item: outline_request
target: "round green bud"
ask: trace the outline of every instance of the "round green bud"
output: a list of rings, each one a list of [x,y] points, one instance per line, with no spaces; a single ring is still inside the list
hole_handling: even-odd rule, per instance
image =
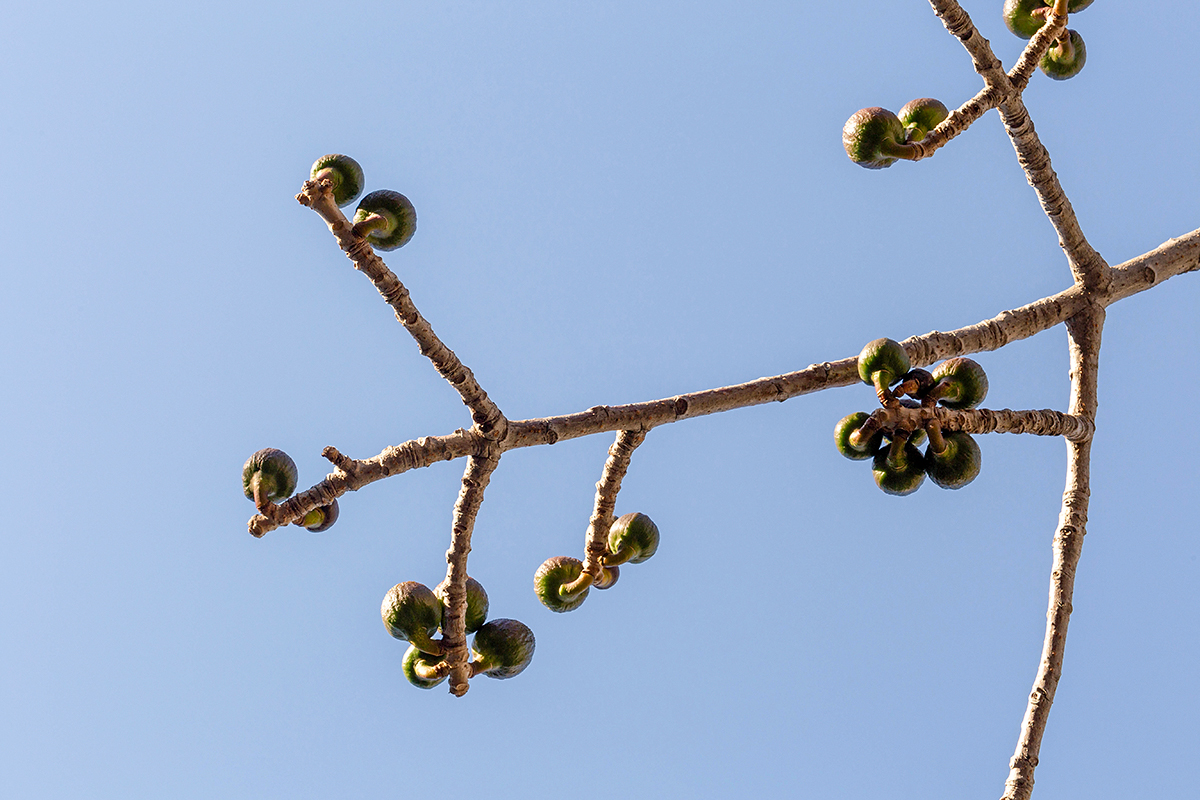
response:
[[[981,451],[974,439],[969,434],[959,431],[943,433],[946,449],[940,454],[933,453],[932,445],[926,450],[924,462],[925,469],[931,480],[940,487],[946,489],[958,489],[968,484],[978,476],[981,466]]]
[[[1045,11],[1038,10],[1048,9],[1047,3],[1042,0],[1005,0],[1002,12],[1005,23],[1011,32],[1020,38],[1029,39],[1047,22]]]
[[[310,532],[317,533],[323,532],[331,528],[338,518],[339,514],[338,502],[335,498],[329,505],[319,507],[312,510],[300,521],[301,526]]]
[[[923,482],[925,475],[923,455],[915,446],[906,442],[898,456],[894,458],[890,456],[890,448],[885,448],[876,453],[873,463],[873,476],[880,489],[889,494],[903,496],[915,492]]]
[[[879,338],[866,344],[858,357],[857,369],[861,380],[870,385],[875,385],[875,373],[883,373],[880,383],[884,386],[889,386],[896,382],[900,377],[909,371],[911,365],[905,349],[897,341],[887,338]]]
[[[449,673],[439,676],[433,676],[429,674],[441,660],[441,656],[432,656],[424,653],[415,646],[410,645],[405,654],[402,665],[402,670],[406,679],[413,685],[423,689],[431,689],[445,681]]]
[[[535,573],[535,592],[542,604],[552,611],[563,613],[574,610],[582,604],[588,595],[590,586],[574,593],[564,593],[564,587],[578,579],[583,574],[583,565],[580,560],[567,556],[551,557],[541,564]]]
[[[843,144],[846,152],[850,159],[861,166],[871,169],[881,169],[892,165],[898,159],[893,155],[889,155],[890,147],[904,143],[905,134],[903,125],[894,113],[879,107],[872,107],[858,110],[845,123],[843,131]]]
[[[897,116],[905,128],[906,134],[906,141],[921,141],[933,128],[949,117],[949,109],[940,101],[933,98],[920,98],[910,101],[901,108]]]
[[[862,447],[855,447],[850,441],[851,435],[860,428],[871,415],[860,411],[843,417],[835,426],[835,444],[839,452],[845,457],[852,460],[865,460],[873,457],[882,445],[884,435],[882,430],[875,432]]]
[[[355,226],[362,229],[363,234],[375,249],[387,251],[396,249],[407,243],[415,233],[416,221],[415,209],[410,201],[403,194],[390,190],[377,190],[366,195],[360,202],[354,217]]]
[[[314,163],[310,172],[310,179],[315,181],[322,178],[330,180],[335,203],[341,208],[354,201],[364,189],[364,177],[362,169],[356,161],[348,156],[340,154],[330,154],[321,157]]]
[[[953,409],[969,409],[978,406],[987,396],[989,385],[986,374],[981,366],[972,359],[964,357],[955,357],[941,363],[933,372],[933,377],[938,383],[932,392],[943,406]]]
[[[1048,77],[1057,80],[1065,80],[1075,76],[1083,69],[1086,61],[1086,49],[1082,37],[1075,30],[1066,30],[1067,38],[1056,41],[1050,48],[1040,62],[1039,67]]]
[[[294,461],[283,451],[273,448],[266,448],[255,452],[243,466],[243,479],[244,493],[247,498],[255,501],[257,507],[262,508],[267,502],[285,499],[295,491],[298,474]]]
[[[506,679],[514,677],[525,669],[531,661],[535,651],[535,638],[532,630],[517,620],[500,618],[488,622],[476,632],[472,646],[477,671],[495,679]]]
[[[467,606],[465,618],[465,632],[469,634],[474,633],[486,621],[489,610],[489,598],[482,584],[468,576],[466,580],[466,600]],[[445,629],[446,616],[449,607],[447,598],[449,585],[444,579],[435,589],[434,593],[442,604],[443,608],[441,628]]]
[[[630,513],[620,517],[611,525],[608,537],[608,553],[603,561],[607,567],[625,563],[641,563],[652,557],[658,549],[660,535],[657,526],[647,515],[640,513]]]
[[[441,624],[443,604],[429,588],[420,583],[409,581],[397,584],[387,593],[381,606],[381,616],[386,629],[394,637],[411,643],[426,653],[440,656],[442,651],[440,644],[433,642],[431,638]]]

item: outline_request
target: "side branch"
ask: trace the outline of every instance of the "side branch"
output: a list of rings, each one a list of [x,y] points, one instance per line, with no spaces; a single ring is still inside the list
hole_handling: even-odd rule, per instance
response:
[[[976,434],[999,433],[1028,434],[1044,436],[1062,436],[1071,441],[1089,440],[1094,433],[1094,422],[1087,417],[1050,410],[969,409],[958,410],[937,406],[914,408],[896,406],[874,410],[871,416],[878,421],[878,428],[915,430],[926,427],[931,421],[936,421],[941,429]]]
[[[352,261],[357,269],[365,274],[394,311],[397,318],[417,342],[421,353],[430,359],[437,370],[459,393],[485,438],[502,439],[506,433],[507,419],[478,383],[470,369],[463,364],[452,350],[443,343],[417,309],[404,285],[375,252],[367,240],[353,232],[353,227],[335,204],[328,181],[310,181],[304,183],[302,192],[295,197],[303,205],[310,207],[325,220],[341,248]]]
[[[471,672],[465,629],[467,562],[475,520],[492,473],[498,465],[500,456],[499,448],[492,444],[487,455],[469,457],[462,481],[462,487],[454,509],[451,545],[446,554],[448,566],[445,582],[449,618],[443,627],[443,646],[446,650],[445,659],[450,667],[450,692],[456,696],[462,696],[468,691]]]
[[[613,521],[616,498],[631,461],[633,452],[644,440],[647,434],[643,431],[621,430],[608,451],[608,456],[598,483],[594,507],[587,530],[583,574],[594,580],[601,570],[601,560],[607,551],[608,533]]]

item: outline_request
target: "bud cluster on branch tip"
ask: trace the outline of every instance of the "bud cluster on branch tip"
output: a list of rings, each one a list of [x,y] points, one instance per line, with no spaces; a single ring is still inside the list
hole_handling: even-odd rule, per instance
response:
[[[924,427],[912,430],[887,422],[887,410],[872,414],[856,412],[841,419],[834,428],[835,445],[842,455],[852,460],[872,460],[873,475],[878,486],[888,494],[906,495],[918,490],[926,475],[938,486],[949,489],[961,488],[974,480],[980,471],[981,457],[979,447],[968,433],[958,431],[943,433],[935,419],[925,423]],[[922,369],[910,369],[910,362],[902,346],[892,339],[877,339],[867,344],[858,358],[859,375],[864,382],[873,385],[883,408],[944,406],[955,410],[975,408],[987,396],[988,380],[981,366],[970,358],[952,358],[942,363],[931,373]],[[927,434],[929,443],[924,455],[917,447]]]
[[[606,549],[597,574],[593,576],[585,572],[583,562],[568,555],[548,558],[535,572],[535,592],[542,604],[552,611],[565,612],[578,608],[587,597],[592,587],[601,590],[609,588],[618,581],[620,564],[634,564],[646,561],[655,554],[659,543],[659,530],[650,517],[641,513],[631,513],[622,516],[613,522],[609,530]]]
[[[1083,69],[1086,59],[1086,50],[1082,37],[1074,30],[1064,29],[1039,63],[1039,68],[1049,77],[1058,80],[1065,80],[1075,76]],[[1024,39],[1031,39],[1047,21],[1053,5],[1053,0],[1006,0],[1003,7],[1003,15],[1006,25],[1013,34]],[[1069,0],[1068,13],[1074,13],[1089,7],[1094,0]]]
[[[411,643],[403,658],[402,669],[407,680],[418,688],[430,689],[448,678],[450,670],[444,659],[446,652],[442,639],[432,638],[440,630],[444,630],[449,621],[449,583],[445,581],[432,591],[423,584],[410,581],[395,585],[386,595],[381,606],[381,616],[386,629],[393,637]],[[469,576],[466,580],[465,633],[476,635],[472,647],[472,673],[502,679],[513,677],[525,669],[531,661],[535,645],[534,635],[528,627],[516,620],[499,619],[488,622],[489,600],[483,585]]]
[[[852,115],[843,127],[843,145],[850,159],[865,168],[878,169],[890,166],[899,159],[915,160],[917,156],[911,143],[923,140],[928,133],[950,115],[944,103],[932,98],[918,98],[904,105],[898,114],[879,107],[864,108]]]
[[[260,512],[264,514],[270,504],[288,498],[296,489],[298,474],[295,462],[284,452],[274,448],[266,448],[256,452],[248,459],[243,468],[243,484],[245,496],[253,501]],[[327,531],[337,521],[339,514],[338,504],[336,499],[329,504],[315,508],[293,523],[315,533]]]
[[[394,250],[406,244],[414,235],[416,226],[416,212],[410,200],[399,192],[384,189],[371,192],[362,198],[353,217],[353,233],[363,237],[377,250]],[[353,202],[364,189],[363,170],[353,158],[339,154],[329,154],[317,160],[311,170],[310,179],[314,181],[328,181],[336,204],[341,207]]]

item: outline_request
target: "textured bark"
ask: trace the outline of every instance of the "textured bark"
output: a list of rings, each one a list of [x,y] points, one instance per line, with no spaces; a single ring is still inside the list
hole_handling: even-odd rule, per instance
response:
[[[643,430],[676,421],[794,397],[828,388],[858,383],[856,356],[809,366],[805,369],[726,387],[628,405],[595,407],[586,411],[554,417],[510,422],[507,437],[498,444],[501,451],[555,442],[603,432]],[[1101,307],[1158,285],[1172,277],[1200,269],[1200,228],[1113,268],[1113,280],[1107,295],[1090,295],[1076,286],[984,321],[949,332],[936,331],[902,340],[913,366],[924,366],[950,357],[998,349],[1011,342],[1027,338],[1066,321],[1086,307],[1090,299]],[[378,480],[418,468],[483,452],[485,440],[477,431],[459,430],[447,435],[424,437],[390,447],[371,459],[359,460],[347,458],[331,446],[323,454],[338,468],[317,485],[250,519],[249,532],[257,537],[303,517],[309,511]]]
[[[646,435],[644,431],[621,430],[608,451],[608,456],[600,479],[596,485],[596,497],[585,540],[584,574],[594,579],[601,569],[601,560],[607,551],[608,532],[613,523],[615,503],[623,479],[629,467],[634,450],[644,441]]]

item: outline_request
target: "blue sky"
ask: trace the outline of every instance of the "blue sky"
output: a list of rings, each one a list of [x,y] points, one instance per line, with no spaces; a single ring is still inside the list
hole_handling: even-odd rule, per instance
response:
[[[462,789],[507,798],[557,790],[590,797],[998,797],[1041,649],[1050,554],[1066,463],[1062,441],[1002,435],[982,436],[983,474],[969,488],[890,498],[832,448],[833,423],[874,401],[862,385],[655,429],[636,454],[616,510],[650,513],[664,534],[659,554],[572,614],[552,615],[532,595],[532,572],[549,555],[578,555],[610,435],[507,453],[491,483],[477,524],[470,572],[489,589],[493,615],[524,620],[539,637],[533,666],[513,681],[476,680],[465,699],[407,686],[399,671],[404,648],[382,630],[377,607],[393,583],[441,580],[461,461],[406,474],[344,497],[338,526],[319,536],[290,528],[253,540],[237,473],[251,452],[270,445],[290,452],[306,487],[325,476],[324,445],[356,457],[470,424],[468,415],[315,216],[292,199],[318,155],[346,151],[364,166],[368,187],[404,191],[418,209],[417,237],[387,258],[428,320],[514,420],[711,388],[856,354],[868,339],[954,329],[1067,287],[1070,274],[994,112],[928,161],[868,172],[845,159],[839,132],[855,109],[933,95],[956,107],[981,87],[966,54],[921,1],[820,6],[792,3],[410,3],[10,4],[0,58],[0,136],[9,155],[0,212],[5,252],[0,317],[8,533],[1,571],[0,793],[7,797],[378,797]],[[1188,487],[1195,485],[1196,279],[1188,275],[1110,308],[1105,334],[1091,510],[1062,682],[1042,751],[1035,797],[1194,796],[1188,761],[1199,748],[1195,587],[1200,547]],[[1180,3],[1137,14],[1103,1],[1074,18],[1090,57],[1081,76],[1061,84],[1036,75],[1025,99],[1089,239],[1113,265],[1200,226],[1195,9]],[[991,379],[990,407],[1064,409],[1068,388],[1062,328],[978,357]],[[1021,51],[992,0],[964,4],[1007,65]]]

